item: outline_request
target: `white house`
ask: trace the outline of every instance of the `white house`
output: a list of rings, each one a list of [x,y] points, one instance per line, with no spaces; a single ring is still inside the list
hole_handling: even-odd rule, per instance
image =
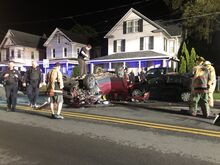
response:
[[[1,43],[0,48],[1,60],[0,58],[1,64],[1,66],[4,66],[7,61],[12,60],[15,62],[15,66],[19,69],[25,69],[24,66],[29,66],[31,65],[31,61],[34,60],[38,61],[44,59],[46,54],[45,49],[43,46],[46,37],[44,36],[40,36],[10,29],[9,29]]]
[[[57,62],[61,63],[62,68],[62,72],[67,74],[71,74],[73,67],[78,64],[77,57],[78,59],[78,53],[81,47],[86,45],[87,43],[87,38],[81,35],[73,33],[64,29],[56,28],[52,33],[44,44],[46,48],[46,57],[49,61],[50,68]]]
[[[132,7],[117,23],[104,37],[104,38],[108,39],[108,55],[97,58],[90,60],[90,64],[91,72],[94,72],[94,68],[98,66],[102,66],[106,70],[114,70],[118,65],[122,65],[130,70],[134,70],[135,74],[140,71],[142,67],[148,68],[161,67],[171,67],[176,70],[177,66],[177,55],[181,42],[181,28],[176,25],[167,25],[165,26],[163,22],[155,22],[146,17],[134,9]]]

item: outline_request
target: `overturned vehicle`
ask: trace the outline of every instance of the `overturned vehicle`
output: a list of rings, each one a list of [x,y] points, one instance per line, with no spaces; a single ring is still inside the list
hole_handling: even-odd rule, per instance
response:
[[[134,89],[134,85],[129,83],[129,82],[126,75],[125,77],[125,73],[123,68],[119,68],[114,72],[96,72],[95,74],[91,74],[87,75],[84,79],[71,79],[67,80],[64,84],[63,94],[64,98],[64,103],[69,104],[75,107],[79,107],[83,105],[100,104],[107,104],[112,101],[114,100],[119,101],[123,100],[124,101],[143,101],[148,100],[149,96],[149,94],[144,92],[142,93],[136,93]]]

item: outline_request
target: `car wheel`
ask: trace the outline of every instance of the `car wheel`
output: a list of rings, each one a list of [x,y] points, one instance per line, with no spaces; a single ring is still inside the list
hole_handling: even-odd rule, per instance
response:
[[[90,89],[94,88],[96,84],[96,80],[94,75],[87,75],[83,80],[83,82],[86,88],[89,89]]]
[[[119,67],[116,71],[117,76],[121,78],[124,78],[124,68],[123,67]]]
[[[184,92],[182,93],[181,94],[181,101],[186,102],[187,102],[191,99],[190,98],[191,93],[189,92]]]
[[[141,96],[142,96],[142,91],[138,89],[134,89],[132,92],[132,97]]]

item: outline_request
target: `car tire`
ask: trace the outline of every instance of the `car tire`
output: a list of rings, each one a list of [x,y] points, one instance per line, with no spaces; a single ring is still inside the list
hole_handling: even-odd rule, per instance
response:
[[[131,94],[132,96],[133,97],[138,96],[142,96],[143,92],[142,91],[138,89],[134,89]]]
[[[182,100],[180,101],[187,102],[191,99],[190,98],[191,93],[189,92],[182,92],[180,97],[181,99]]]
[[[124,68],[123,67],[119,67],[116,71],[117,76],[121,78],[124,78]]]
[[[96,79],[94,75],[85,75],[87,76],[83,79],[83,83],[84,85],[87,89],[91,89],[95,87],[96,83]]]

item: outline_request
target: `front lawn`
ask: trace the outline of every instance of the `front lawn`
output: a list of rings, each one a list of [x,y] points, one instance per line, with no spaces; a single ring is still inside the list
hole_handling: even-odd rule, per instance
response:
[[[214,95],[214,99],[216,100],[220,100],[220,92],[215,92]]]

